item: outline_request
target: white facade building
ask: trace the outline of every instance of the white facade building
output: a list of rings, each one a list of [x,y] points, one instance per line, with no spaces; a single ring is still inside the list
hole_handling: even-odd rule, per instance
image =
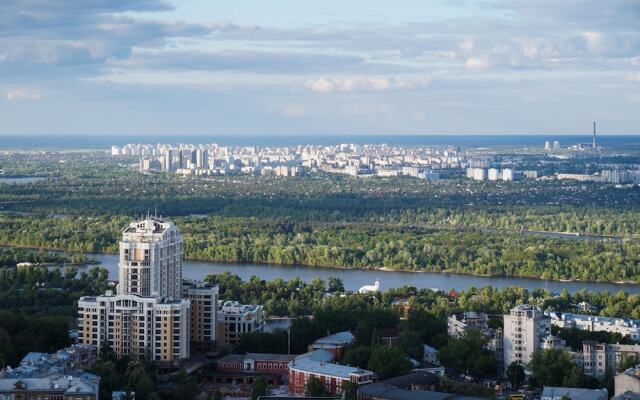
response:
[[[589,331],[596,332],[600,331],[604,332],[617,333],[637,341],[640,340],[640,321],[631,319],[578,314],[566,313],[550,313],[551,324],[563,329],[572,328]]]
[[[505,370],[513,362],[521,365],[525,365],[530,362],[533,352],[542,348],[543,340],[549,336],[551,332],[551,327],[550,318],[544,315],[542,310],[531,305],[525,304],[517,306],[510,310],[509,314],[504,316],[504,337],[503,341],[504,363]]]

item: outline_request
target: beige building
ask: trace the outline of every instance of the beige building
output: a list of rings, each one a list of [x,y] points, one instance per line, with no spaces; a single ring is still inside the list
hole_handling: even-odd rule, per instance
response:
[[[155,217],[148,217],[144,220],[135,222],[124,230],[120,248],[119,284],[116,293],[109,291],[101,296],[84,296],[78,302],[79,342],[97,346],[98,351],[106,347],[112,350],[120,357],[153,361],[165,367],[179,367],[190,356],[191,320],[201,321],[200,316],[191,316],[191,301],[187,298],[183,299],[182,276],[182,239],[175,225]],[[199,302],[197,312],[204,311],[206,307]],[[196,328],[204,335],[205,330],[198,324]],[[192,296],[192,291],[187,290],[187,297]],[[213,300],[217,302],[217,293]],[[193,292],[194,298],[199,296]]]
[[[584,373],[599,378],[604,377],[608,370],[614,375],[617,373],[619,364],[620,366],[626,357],[631,358],[640,359],[640,345],[634,345],[612,344],[600,343],[593,341],[585,341],[583,344],[583,350],[582,354]]]
[[[505,370],[513,362],[524,366],[530,362],[532,354],[537,350],[541,349],[544,339],[550,335],[551,331],[550,317],[544,315],[542,310],[531,305],[524,304],[517,306],[510,310],[509,314],[504,316],[504,340],[503,338],[504,366]]]
[[[615,396],[626,394],[627,392],[640,393],[640,368],[630,368],[619,374],[615,376]]]
[[[257,331],[262,331],[264,327],[264,320],[263,307],[259,305],[242,305],[235,301],[226,301],[218,312],[218,345],[228,345],[232,346],[238,344],[242,335],[246,333]]]
[[[182,298],[190,300],[190,339],[192,351],[203,352],[213,351],[215,349],[217,337],[217,315],[218,293],[218,287],[205,284],[201,282],[183,282]]]

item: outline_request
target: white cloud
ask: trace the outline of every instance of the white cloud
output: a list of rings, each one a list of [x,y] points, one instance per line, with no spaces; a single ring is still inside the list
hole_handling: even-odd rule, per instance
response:
[[[480,56],[482,57],[471,57],[467,59],[465,64],[467,68],[472,69],[484,69],[488,68],[491,64],[489,59],[485,56]]]
[[[466,38],[461,42],[460,47],[462,49],[468,51],[472,50],[474,46],[474,43],[472,39]]]
[[[7,100],[11,101],[30,100],[39,100],[42,98],[42,94],[39,90],[30,88],[14,88],[6,91],[6,96]]]
[[[636,74],[632,74],[627,76],[626,79],[630,81],[640,82],[640,73]]]
[[[427,77],[419,79],[373,76],[355,76],[344,78],[322,78],[312,79],[306,82],[306,86],[314,92],[323,93],[338,91],[341,92],[381,92],[393,90],[410,89],[428,84],[431,80]]]

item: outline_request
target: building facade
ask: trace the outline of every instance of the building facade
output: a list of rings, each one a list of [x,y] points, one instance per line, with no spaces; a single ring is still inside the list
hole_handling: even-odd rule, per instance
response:
[[[466,331],[470,329],[476,329],[486,333],[488,329],[488,316],[483,313],[478,313],[471,311],[462,313],[449,315],[447,322],[447,332],[450,337],[458,338]]]
[[[310,378],[314,377],[323,383],[326,392],[330,395],[341,395],[344,382],[352,382],[359,385],[371,383],[375,377],[375,372],[353,367],[332,363],[334,357],[332,353],[326,350],[317,350],[296,357],[289,365],[289,392],[295,395],[304,395],[306,386]]]
[[[536,307],[526,304],[516,306],[510,310],[509,314],[504,316],[504,337],[503,342],[504,366],[505,370],[510,364],[514,362],[523,366],[530,362],[532,354],[537,350],[542,348],[543,339],[549,336],[551,332],[551,327],[550,318],[544,315],[543,311]]]
[[[606,317],[589,315],[566,313],[550,313],[551,321],[552,325],[563,329],[572,328],[595,332],[601,331],[603,332],[618,333],[624,336],[627,336],[634,340],[640,340],[640,321],[624,318]]]
[[[238,344],[243,334],[264,330],[264,318],[263,307],[259,305],[242,305],[235,301],[226,301],[218,311],[218,341],[219,345],[233,346]]]
[[[218,287],[205,284],[201,282],[183,282],[182,297],[190,301],[190,339],[192,351],[203,352],[209,352],[215,350],[217,339],[217,315],[218,293]]]
[[[120,242],[119,279],[120,289],[119,293],[146,296],[158,296],[172,300],[181,299],[182,271],[182,238],[174,224],[157,218],[149,218],[131,223],[123,232],[123,236]]]
[[[582,355],[584,374],[600,378],[605,377],[607,370],[613,375],[617,374],[618,368],[626,358],[640,360],[640,345],[609,344],[605,343],[599,343],[595,341],[584,341]]]

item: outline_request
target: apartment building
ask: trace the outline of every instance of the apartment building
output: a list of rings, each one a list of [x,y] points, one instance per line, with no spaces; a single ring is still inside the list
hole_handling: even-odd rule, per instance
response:
[[[530,362],[532,354],[537,350],[542,348],[543,339],[548,337],[551,332],[551,327],[550,318],[544,315],[543,310],[528,304],[525,304],[517,306],[510,310],[509,314],[504,316],[504,337],[503,344],[504,364],[505,370],[513,362],[524,365]]]
[[[124,230],[120,246],[119,283],[115,292],[109,289],[104,295],[81,297],[78,304],[79,343],[94,345],[100,350],[106,347],[112,350],[120,357],[153,361],[164,367],[173,368],[181,366],[190,354],[190,341],[197,342],[199,347],[210,340],[215,344],[215,329],[210,329],[215,319],[215,310],[217,303],[217,288],[210,288],[193,284],[183,289],[182,282],[182,239],[174,224],[149,215],[145,220],[133,222]],[[192,314],[191,297],[197,305]],[[197,330],[191,335],[191,325]]]
[[[193,351],[206,353],[215,350],[217,338],[217,315],[218,293],[218,287],[209,285],[202,282],[191,281],[183,283],[182,297],[190,301],[190,339],[192,352]]]
[[[149,217],[144,220],[133,222],[123,232],[123,236],[120,242],[119,279],[120,293],[144,296],[157,296],[173,300],[181,298],[182,270],[182,238],[174,224],[155,217]]]
[[[615,396],[624,395],[629,392],[634,393],[640,393],[640,368],[636,367],[632,367],[619,374],[615,376]]]
[[[640,359],[640,345],[609,344],[605,343],[599,343],[595,341],[584,341],[582,355],[584,374],[600,378],[604,377],[607,371],[611,372],[614,376],[617,373],[619,365],[627,358],[631,358]]]
[[[264,318],[263,307],[260,305],[243,305],[235,301],[226,301],[218,311],[218,320],[217,324],[218,330],[218,344],[221,345],[233,346],[238,344],[242,335],[256,331],[262,331],[264,327]]]
[[[133,359],[150,360],[169,367],[179,367],[182,361],[189,357],[189,314],[190,304],[188,300],[165,300],[159,297],[147,297],[124,294],[117,295],[108,290],[103,296],[83,297],[78,301],[78,325],[81,343],[91,344],[100,349],[107,347],[113,351],[120,357],[129,357]]]

